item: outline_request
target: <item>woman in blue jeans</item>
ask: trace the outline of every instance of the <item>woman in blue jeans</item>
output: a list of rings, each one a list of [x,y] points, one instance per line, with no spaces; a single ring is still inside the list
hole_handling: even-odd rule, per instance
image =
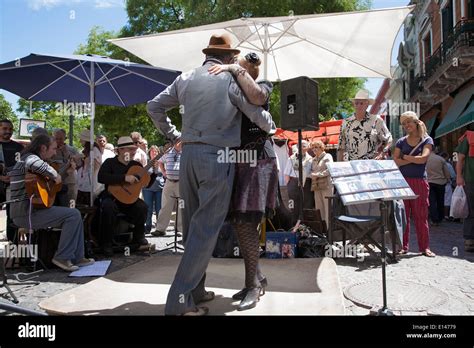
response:
[[[149,187],[143,189],[143,198],[148,208],[146,221],[145,228],[146,233],[150,233],[152,228],[152,219],[153,211],[155,211],[157,217],[162,206],[161,205],[162,192],[164,185],[164,179],[163,175],[159,169],[157,160],[154,165],[150,168],[149,172],[152,176],[152,182]],[[158,153],[158,148],[156,145],[152,145],[148,153],[148,160],[153,159]]]

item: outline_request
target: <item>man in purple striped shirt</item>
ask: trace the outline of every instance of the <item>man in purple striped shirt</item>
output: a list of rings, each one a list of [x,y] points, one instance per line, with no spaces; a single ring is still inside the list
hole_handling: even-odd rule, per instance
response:
[[[179,176],[181,152],[181,141],[177,141],[169,152],[162,156],[158,163],[161,171],[166,179],[162,194],[162,206],[160,210],[159,215],[157,218],[156,230],[151,234],[155,236],[164,236],[171,219],[171,215],[173,210],[177,211],[180,204],[176,205],[176,197],[179,197]],[[177,230],[182,232],[181,214],[178,212]]]

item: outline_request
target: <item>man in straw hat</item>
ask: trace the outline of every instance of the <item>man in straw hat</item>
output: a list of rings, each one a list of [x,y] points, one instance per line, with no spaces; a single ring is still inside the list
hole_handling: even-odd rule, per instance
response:
[[[132,223],[134,226],[132,245],[138,247],[138,249],[149,249],[149,244],[145,236],[145,225],[147,214],[147,207],[143,200],[139,199],[132,204],[125,204],[115,199],[107,190],[108,185],[115,185],[127,183],[132,184],[140,180],[132,175],[126,175],[131,166],[143,166],[138,162],[133,160],[137,148],[130,136],[123,136],[118,139],[117,146],[117,156],[107,159],[100,168],[98,175],[98,181],[106,185],[105,190],[100,194],[101,220],[101,241],[104,254],[110,257],[113,253],[112,245],[114,228],[116,224],[117,213],[125,214],[128,222]]]
[[[350,160],[373,159],[383,159],[385,154],[390,147],[392,141],[392,137],[385,123],[379,115],[371,115],[367,112],[367,108],[374,103],[374,99],[369,98],[368,90],[360,89],[352,100],[353,105],[355,109],[355,113],[343,122],[339,139],[338,152],[338,160],[350,161]]]
[[[207,47],[202,51],[206,56],[203,66],[182,74],[164,91],[148,103],[147,110],[154,123],[167,138],[171,140],[181,137],[183,144],[179,185],[179,190],[184,203],[182,224],[185,250],[167,299],[165,315],[205,315],[209,310],[205,307],[196,307],[198,303],[214,299],[214,294],[204,290],[205,272],[227,213],[231,195],[234,173],[234,164],[218,161],[219,154],[227,148],[239,147],[240,143],[242,112],[264,131],[273,132],[276,128],[270,114],[262,108],[250,104],[245,98],[240,88],[229,73],[214,75],[209,74],[208,69],[214,64],[229,64],[240,51],[231,47],[231,37],[227,34],[212,36]],[[179,106],[182,117],[182,133],[180,133],[167,117],[166,110]]]
[[[392,137],[384,121],[379,115],[371,115],[367,112],[367,108],[374,103],[374,99],[370,98],[367,90],[361,89],[356,94],[352,101],[355,111],[353,115],[343,121],[339,138],[338,151],[337,155],[338,161],[365,160],[384,159],[392,141]],[[378,215],[378,203],[357,204],[347,207],[351,215]]]

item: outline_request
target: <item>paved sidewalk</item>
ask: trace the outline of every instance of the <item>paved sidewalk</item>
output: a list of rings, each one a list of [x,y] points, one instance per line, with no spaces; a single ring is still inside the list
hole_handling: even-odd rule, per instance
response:
[[[461,223],[445,222],[437,227],[431,227],[430,236],[430,249],[438,255],[433,259],[412,251],[418,251],[415,231],[413,227],[410,242],[411,252],[400,257],[399,262],[387,265],[387,279],[397,282],[407,281],[434,288],[442,291],[448,295],[448,301],[437,308],[432,308],[427,311],[419,312],[401,311],[393,311],[398,315],[474,315],[474,253],[468,253],[464,251]],[[355,259],[341,259],[337,260],[340,281],[343,290],[352,285],[357,283],[376,280],[382,282],[381,262],[379,257],[371,256],[366,258],[363,262],[359,262]],[[345,302],[347,315],[368,315],[370,310],[355,304],[346,298]],[[388,285],[387,292],[391,291]]]
[[[449,300],[443,305],[438,308],[423,312],[394,312],[399,315],[474,315],[474,253],[465,253],[463,248],[462,225],[458,223],[447,222],[431,229],[431,248],[438,256],[434,258],[428,258],[415,253],[410,253],[402,257],[398,263],[387,265],[387,278],[397,281],[409,281],[435,288],[449,295]],[[38,304],[41,300],[97,278],[69,278],[67,273],[53,268],[39,276],[40,285],[19,284],[14,281],[9,281],[13,290],[20,301],[21,306],[31,309],[40,310]],[[336,259],[340,281],[343,290],[356,283],[381,280],[381,274],[380,257],[368,256],[363,262],[359,262],[355,259]],[[157,253],[150,256],[146,254],[134,254],[127,256],[117,254],[112,257],[112,263],[108,273],[114,272],[152,257],[158,258],[171,252]],[[351,315],[369,315],[369,309],[357,305],[345,298],[346,314]],[[146,237],[152,242],[157,243],[157,248],[162,249],[169,242],[173,240],[173,229],[170,225],[167,237]],[[413,250],[417,250],[416,236],[413,231],[410,245]],[[0,292],[3,296],[5,289],[1,288]],[[5,315],[4,311],[0,311],[0,315]]]

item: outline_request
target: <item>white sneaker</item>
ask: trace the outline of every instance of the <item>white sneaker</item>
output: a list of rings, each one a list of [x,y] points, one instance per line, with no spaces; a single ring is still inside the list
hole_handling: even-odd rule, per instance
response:
[[[53,264],[62,269],[65,271],[71,272],[79,270],[79,267],[75,265],[69,260],[64,260],[54,259],[53,257],[52,262]]]

